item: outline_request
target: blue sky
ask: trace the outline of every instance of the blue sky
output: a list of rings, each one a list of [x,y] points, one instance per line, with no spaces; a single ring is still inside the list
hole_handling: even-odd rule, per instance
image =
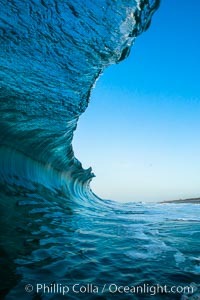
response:
[[[76,157],[82,162],[84,168],[92,167],[96,176],[91,185],[94,192],[102,198],[111,199],[124,202],[129,201],[155,201],[193,197],[200,197],[200,78],[200,61],[199,57],[200,49],[200,20],[199,16],[200,6],[200,0],[183,1],[179,0],[163,0],[159,9],[154,16],[149,30],[138,37],[128,59],[107,69],[98,81],[92,95],[88,109],[81,117],[75,135],[73,144]]]

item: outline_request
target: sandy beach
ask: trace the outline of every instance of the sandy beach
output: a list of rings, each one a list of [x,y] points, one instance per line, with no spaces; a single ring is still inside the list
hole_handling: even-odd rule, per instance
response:
[[[200,204],[200,198],[189,198],[191,199],[186,199],[172,200],[163,201],[160,203],[187,203],[196,204]]]

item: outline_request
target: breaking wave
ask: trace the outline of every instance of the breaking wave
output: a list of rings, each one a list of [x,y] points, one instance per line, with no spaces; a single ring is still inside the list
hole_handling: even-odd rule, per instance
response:
[[[1,1],[0,27],[1,41],[0,75],[1,81],[0,97],[1,103],[1,157],[0,162],[1,168],[1,181],[26,186],[28,182],[40,183],[48,187],[61,189],[69,197],[79,189],[85,195],[92,177],[91,169],[84,170],[79,162],[74,156],[72,145],[73,134],[79,117],[87,108],[92,88],[96,80],[107,66],[119,62],[128,56],[135,37],[147,28],[151,20],[151,16],[160,2],[156,0],[140,1],[115,1],[109,0],[80,2],[82,1],[18,1]]]
[[[0,34],[1,38],[0,51],[0,108],[1,112],[0,129],[1,142],[0,155],[0,266],[0,298],[8,300],[21,299],[64,299],[61,294],[35,290],[36,284],[65,285],[71,287],[75,284],[83,285],[94,284],[100,289],[106,284],[105,293],[95,293],[91,291],[85,294],[69,293],[66,299],[149,299],[149,295],[114,294],[109,292],[108,286],[111,281],[121,286],[132,285],[178,284],[189,285],[193,280],[194,292],[199,290],[199,248],[195,241],[199,239],[199,206],[173,205],[150,205],[135,203],[123,205],[100,199],[90,190],[90,182],[94,176],[91,169],[84,170],[81,164],[74,156],[72,141],[79,117],[87,108],[92,90],[97,79],[107,66],[120,62],[127,57],[136,37],[149,27],[152,15],[159,5],[159,0],[89,0],[85,1],[75,0],[0,0]],[[171,299],[169,294],[156,294],[156,299]],[[173,299],[180,299],[180,294],[175,294]]]

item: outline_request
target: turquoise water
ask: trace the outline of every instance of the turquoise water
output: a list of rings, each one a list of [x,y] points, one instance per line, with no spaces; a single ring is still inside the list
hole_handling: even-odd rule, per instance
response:
[[[182,299],[183,292],[173,294],[157,293],[151,297],[152,292],[139,294],[114,292],[116,288],[113,284],[120,286],[162,286],[167,285],[169,289],[173,286],[193,286],[195,292],[200,282],[200,258],[199,254],[200,226],[200,206],[188,204],[152,204],[138,203],[120,204],[116,202],[97,200],[93,202],[88,201],[87,205],[73,205],[64,197],[55,192],[50,193],[43,189],[38,193],[8,194],[5,202],[12,198],[15,214],[20,219],[23,214],[23,220],[15,220],[18,226],[14,228],[6,228],[2,234],[8,255],[0,260],[4,268],[4,286],[11,290],[4,299],[64,299],[60,292],[45,293],[41,288],[37,294],[37,284],[68,286],[70,291],[64,296],[68,299],[149,299]],[[76,293],[80,287],[88,284],[98,287],[98,292],[92,292],[91,287],[85,292]],[[34,286],[34,291],[29,293],[25,292],[25,287],[28,283]],[[104,293],[100,292],[106,283]],[[41,295],[41,298],[34,298],[34,295]],[[72,289],[75,284],[77,285],[74,293]],[[111,284],[111,291],[108,290]]]
[[[80,162],[74,157],[72,141],[79,117],[88,106],[91,91],[97,79],[107,66],[119,62],[127,57],[136,37],[148,28],[153,14],[159,5],[159,0],[88,0],[84,1],[74,0],[27,0],[1,0],[0,21],[0,109],[1,113],[0,128],[0,298],[8,300],[67,299],[170,299],[199,299],[200,269],[199,239],[200,235],[200,206],[185,204],[153,204],[137,203],[121,204],[107,200],[101,200],[90,190],[90,182],[94,176],[91,169],[84,170]],[[190,286],[190,290],[183,289]]]

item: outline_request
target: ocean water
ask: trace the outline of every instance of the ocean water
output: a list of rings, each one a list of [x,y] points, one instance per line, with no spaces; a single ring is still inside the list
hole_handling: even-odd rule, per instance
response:
[[[188,204],[153,204],[136,203],[120,204],[115,202],[102,200],[88,201],[87,205],[73,204],[58,192],[50,192],[42,187],[37,187],[37,194],[29,190],[16,193],[16,189],[6,194],[5,203],[10,203],[10,198],[14,202],[5,208],[10,211],[10,220],[5,220],[12,224],[0,233],[5,246],[1,258],[2,273],[1,280],[2,293],[8,293],[5,299],[134,299],[192,299],[199,299],[199,296],[187,298],[183,298],[184,293],[183,288],[192,287],[192,295],[196,295],[200,286],[200,254],[199,250],[200,230],[200,206]],[[51,286],[56,285],[69,287],[69,291],[63,296],[62,291],[55,289],[52,293],[41,289],[37,290],[37,284]],[[116,290],[116,286],[121,287],[146,286],[146,292],[128,293]],[[147,286],[167,286],[167,294],[160,289],[155,295],[152,287],[151,292],[147,292]],[[33,286],[34,290],[27,293],[25,289],[28,284]],[[169,289],[175,285],[179,290],[172,294]],[[93,289],[85,290],[88,284],[93,284]],[[106,284],[104,292],[101,291]],[[15,221],[15,227],[11,226]],[[98,286],[98,292],[94,288]]]
[[[153,299],[199,299],[200,277],[200,205],[182,204],[135,203],[121,204],[114,201],[100,199],[90,188],[90,182],[94,176],[91,169],[83,169],[81,163],[75,158],[72,146],[73,133],[76,128],[79,117],[87,108],[92,90],[96,81],[105,68],[126,58],[136,37],[149,27],[152,15],[159,6],[159,0],[87,0],[83,1],[77,0],[0,0],[0,109],[1,113],[0,128],[0,299],[12,300],[17,299]]]

